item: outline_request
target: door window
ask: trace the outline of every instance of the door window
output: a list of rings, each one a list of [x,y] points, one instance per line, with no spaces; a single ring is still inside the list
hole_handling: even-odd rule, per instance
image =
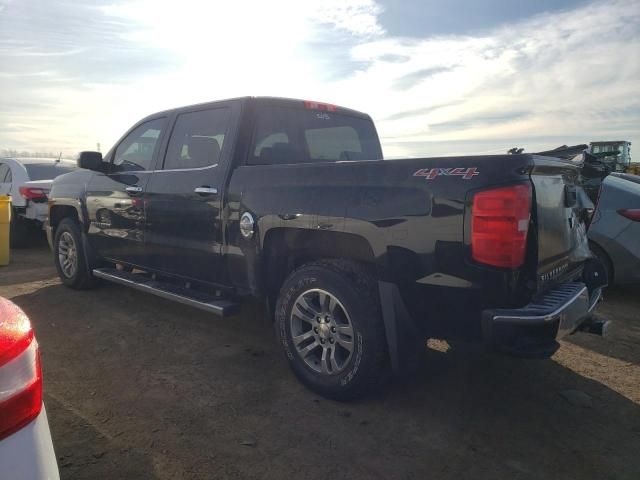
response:
[[[164,170],[202,168],[219,163],[224,141],[229,125],[229,109],[225,107],[180,114],[177,118],[168,146],[164,164]]]
[[[111,172],[142,171],[151,169],[159,143],[161,133],[166,121],[165,117],[143,123],[136,128],[120,143],[116,149],[112,165]]]

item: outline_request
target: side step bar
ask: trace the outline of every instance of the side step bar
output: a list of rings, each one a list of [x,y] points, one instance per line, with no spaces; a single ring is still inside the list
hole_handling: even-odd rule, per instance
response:
[[[168,282],[157,281],[145,274],[137,274],[121,271],[114,268],[102,268],[93,270],[93,275],[98,278],[129,287],[200,309],[223,317],[233,315],[239,312],[240,308],[240,304],[203,292],[178,286]]]

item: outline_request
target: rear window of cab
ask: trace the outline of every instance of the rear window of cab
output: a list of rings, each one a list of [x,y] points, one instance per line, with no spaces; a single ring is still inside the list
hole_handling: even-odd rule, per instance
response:
[[[257,113],[253,144],[250,152],[248,163],[254,165],[330,162],[357,160],[375,160],[382,159],[382,153],[372,120],[338,112],[280,106],[267,106],[259,109]]]

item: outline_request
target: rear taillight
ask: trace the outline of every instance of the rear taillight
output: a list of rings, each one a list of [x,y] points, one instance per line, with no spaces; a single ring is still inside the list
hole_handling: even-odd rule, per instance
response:
[[[47,198],[48,190],[40,188],[22,186],[19,188],[19,192],[22,197],[28,200],[46,200]]]
[[[632,220],[633,221],[640,221],[640,209],[618,209],[617,213],[628,219]]]
[[[20,429],[38,416],[42,407],[42,380],[40,360],[38,347],[28,318],[17,306],[7,300],[0,298],[0,440]]]
[[[476,193],[473,199],[471,233],[472,258],[478,262],[498,267],[517,268],[524,263],[531,207],[531,187],[527,184],[512,185]]]

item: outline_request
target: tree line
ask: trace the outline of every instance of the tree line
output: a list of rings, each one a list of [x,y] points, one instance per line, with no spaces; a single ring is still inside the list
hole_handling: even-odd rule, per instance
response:
[[[49,151],[31,151],[11,149],[0,149],[0,157],[28,158],[61,158],[70,159],[74,158],[67,155],[63,154],[59,152],[57,153]]]

